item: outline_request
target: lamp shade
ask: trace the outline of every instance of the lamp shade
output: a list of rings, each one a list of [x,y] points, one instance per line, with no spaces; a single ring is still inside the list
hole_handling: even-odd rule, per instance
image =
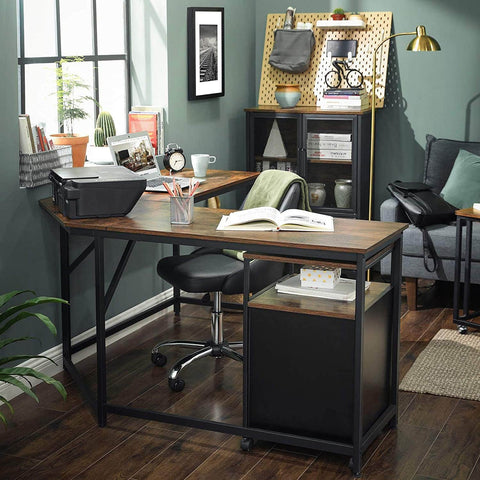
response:
[[[407,47],[407,50],[414,51],[437,51],[441,50],[439,43],[433,38],[426,34],[426,30],[424,26],[417,26],[416,31],[416,37],[411,41]]]

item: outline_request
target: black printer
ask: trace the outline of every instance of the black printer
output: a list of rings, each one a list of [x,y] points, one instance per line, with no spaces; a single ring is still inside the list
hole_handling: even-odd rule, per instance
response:
[[[101,166],[97,167],[53,168],[49,175],[52,185],[53,202],[58,206],[62,214],[71,219],[97,217],[123,216],[130,212],[146,188],[146,180],[123,166]]]

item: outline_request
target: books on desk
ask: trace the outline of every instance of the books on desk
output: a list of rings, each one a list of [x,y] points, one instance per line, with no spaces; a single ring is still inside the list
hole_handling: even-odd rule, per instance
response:
[[[302,287],[301,282],[300,275],[293,275],[279,282],[275,285],[275,289],[280,293],[314,297],[336,300],[349,301],[355,300],[356,294],[356,282],[354,279],[340,278],[337,284],[332,288],[320,288]],[[370,287],[370,282],[365,282],[365,288],[366,290]]]
[[[276,209],[272,207],[259,207],[255,208],[237,211],[223,216],[216,230],[246,230],[269,231],[334,231],[333,217],[326,215],[315,213],[297,209],[288,209],[281,213]]]

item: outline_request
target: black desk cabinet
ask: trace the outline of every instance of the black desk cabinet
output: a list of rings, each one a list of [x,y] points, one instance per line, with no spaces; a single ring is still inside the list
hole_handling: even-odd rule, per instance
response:
[[[247,370],[247,426],[260,428],[348,443],[352,443],[354,430],[353,423],[354,402],[362,405],[363,435],[368,431],[388,407],[390,396],[392,354],[391,345],[392,291],[377,283],[376,292],[365,293],[367,301],[370,294],[379,298],[369,304],[364,315],[362,373],[363,399],[354,399],[354,353],[355,319],[335,317],[335,309],[348,303],[347,308],[353,308],[354,302],[341,302],[320,300],[319,312],[298,306],[307,302],[313,306],[318,299],[303,299],[297,296],[278,294],[272,289],[262,295],[267,298],[266,305],[261,295],[251,302],[248,307],[249,339]],[[270,309],[273,297],[277,298],[277,312]],[[331,312],[326,312],[322,305],[330,302],[332,306]]]
[[[322,205],[311,201],[312,209],[317,212],[342,217],[368,219],[370,160],[370,149],[371,115],[369,111],[361,112],[323,112],[315,107],[302,107],[290,109],[283,109],[273,106],[262,106],[257,108],[246,109],[247,153],[246,169],[250,171],[262,171],[266,169],[277,169],[293,171],[306,179],[308,184],[323,183],[325,187],[325,199]],[[337,179],[346,179],[351,180],[352,189],[350,202],[346,206],[337,204],[334,191]],[[330,134],[330,139],[320,139],[320,134]]]

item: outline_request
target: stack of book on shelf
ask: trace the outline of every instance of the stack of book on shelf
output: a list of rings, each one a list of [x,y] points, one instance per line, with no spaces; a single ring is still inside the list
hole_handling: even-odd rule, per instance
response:
[[[364,88],[330,88],[325,91],[320,101],[320,107],[322,110],[361,111],[369,108],[369,97]]]
[[[52,140],[47,138],[43,126],[35,125],[32,126],[29,114],[21,114],[19,117],[19,139],[20,141],[19,150],[21,154],[33,154],[41,152],[53,150],[54,146]]]
[[[340,278],[333,288],[317,288],[302,286],[301,283],[301,274],[294,274],[279,282],[275,286],[276,292],[285,294],[305,296],[344,301],[351,301],[355,300],[356,294],[356,280],[345,278]],[[365,282],[365,288],[366,290],[370,287],[370,282]]]
[[[352,158],[352,148],[351,133],[327,133],[307,132],[307,157],[310,159],[317,159],[322,161],[351,162]]]
[[[148,132],[151,142],[156,154],[164,154],[164,135],[163,112],[163,107],[145,106],[132,106],[132,110],[128,113],[128,129],[129,133],[133,133],[145,131]]]

